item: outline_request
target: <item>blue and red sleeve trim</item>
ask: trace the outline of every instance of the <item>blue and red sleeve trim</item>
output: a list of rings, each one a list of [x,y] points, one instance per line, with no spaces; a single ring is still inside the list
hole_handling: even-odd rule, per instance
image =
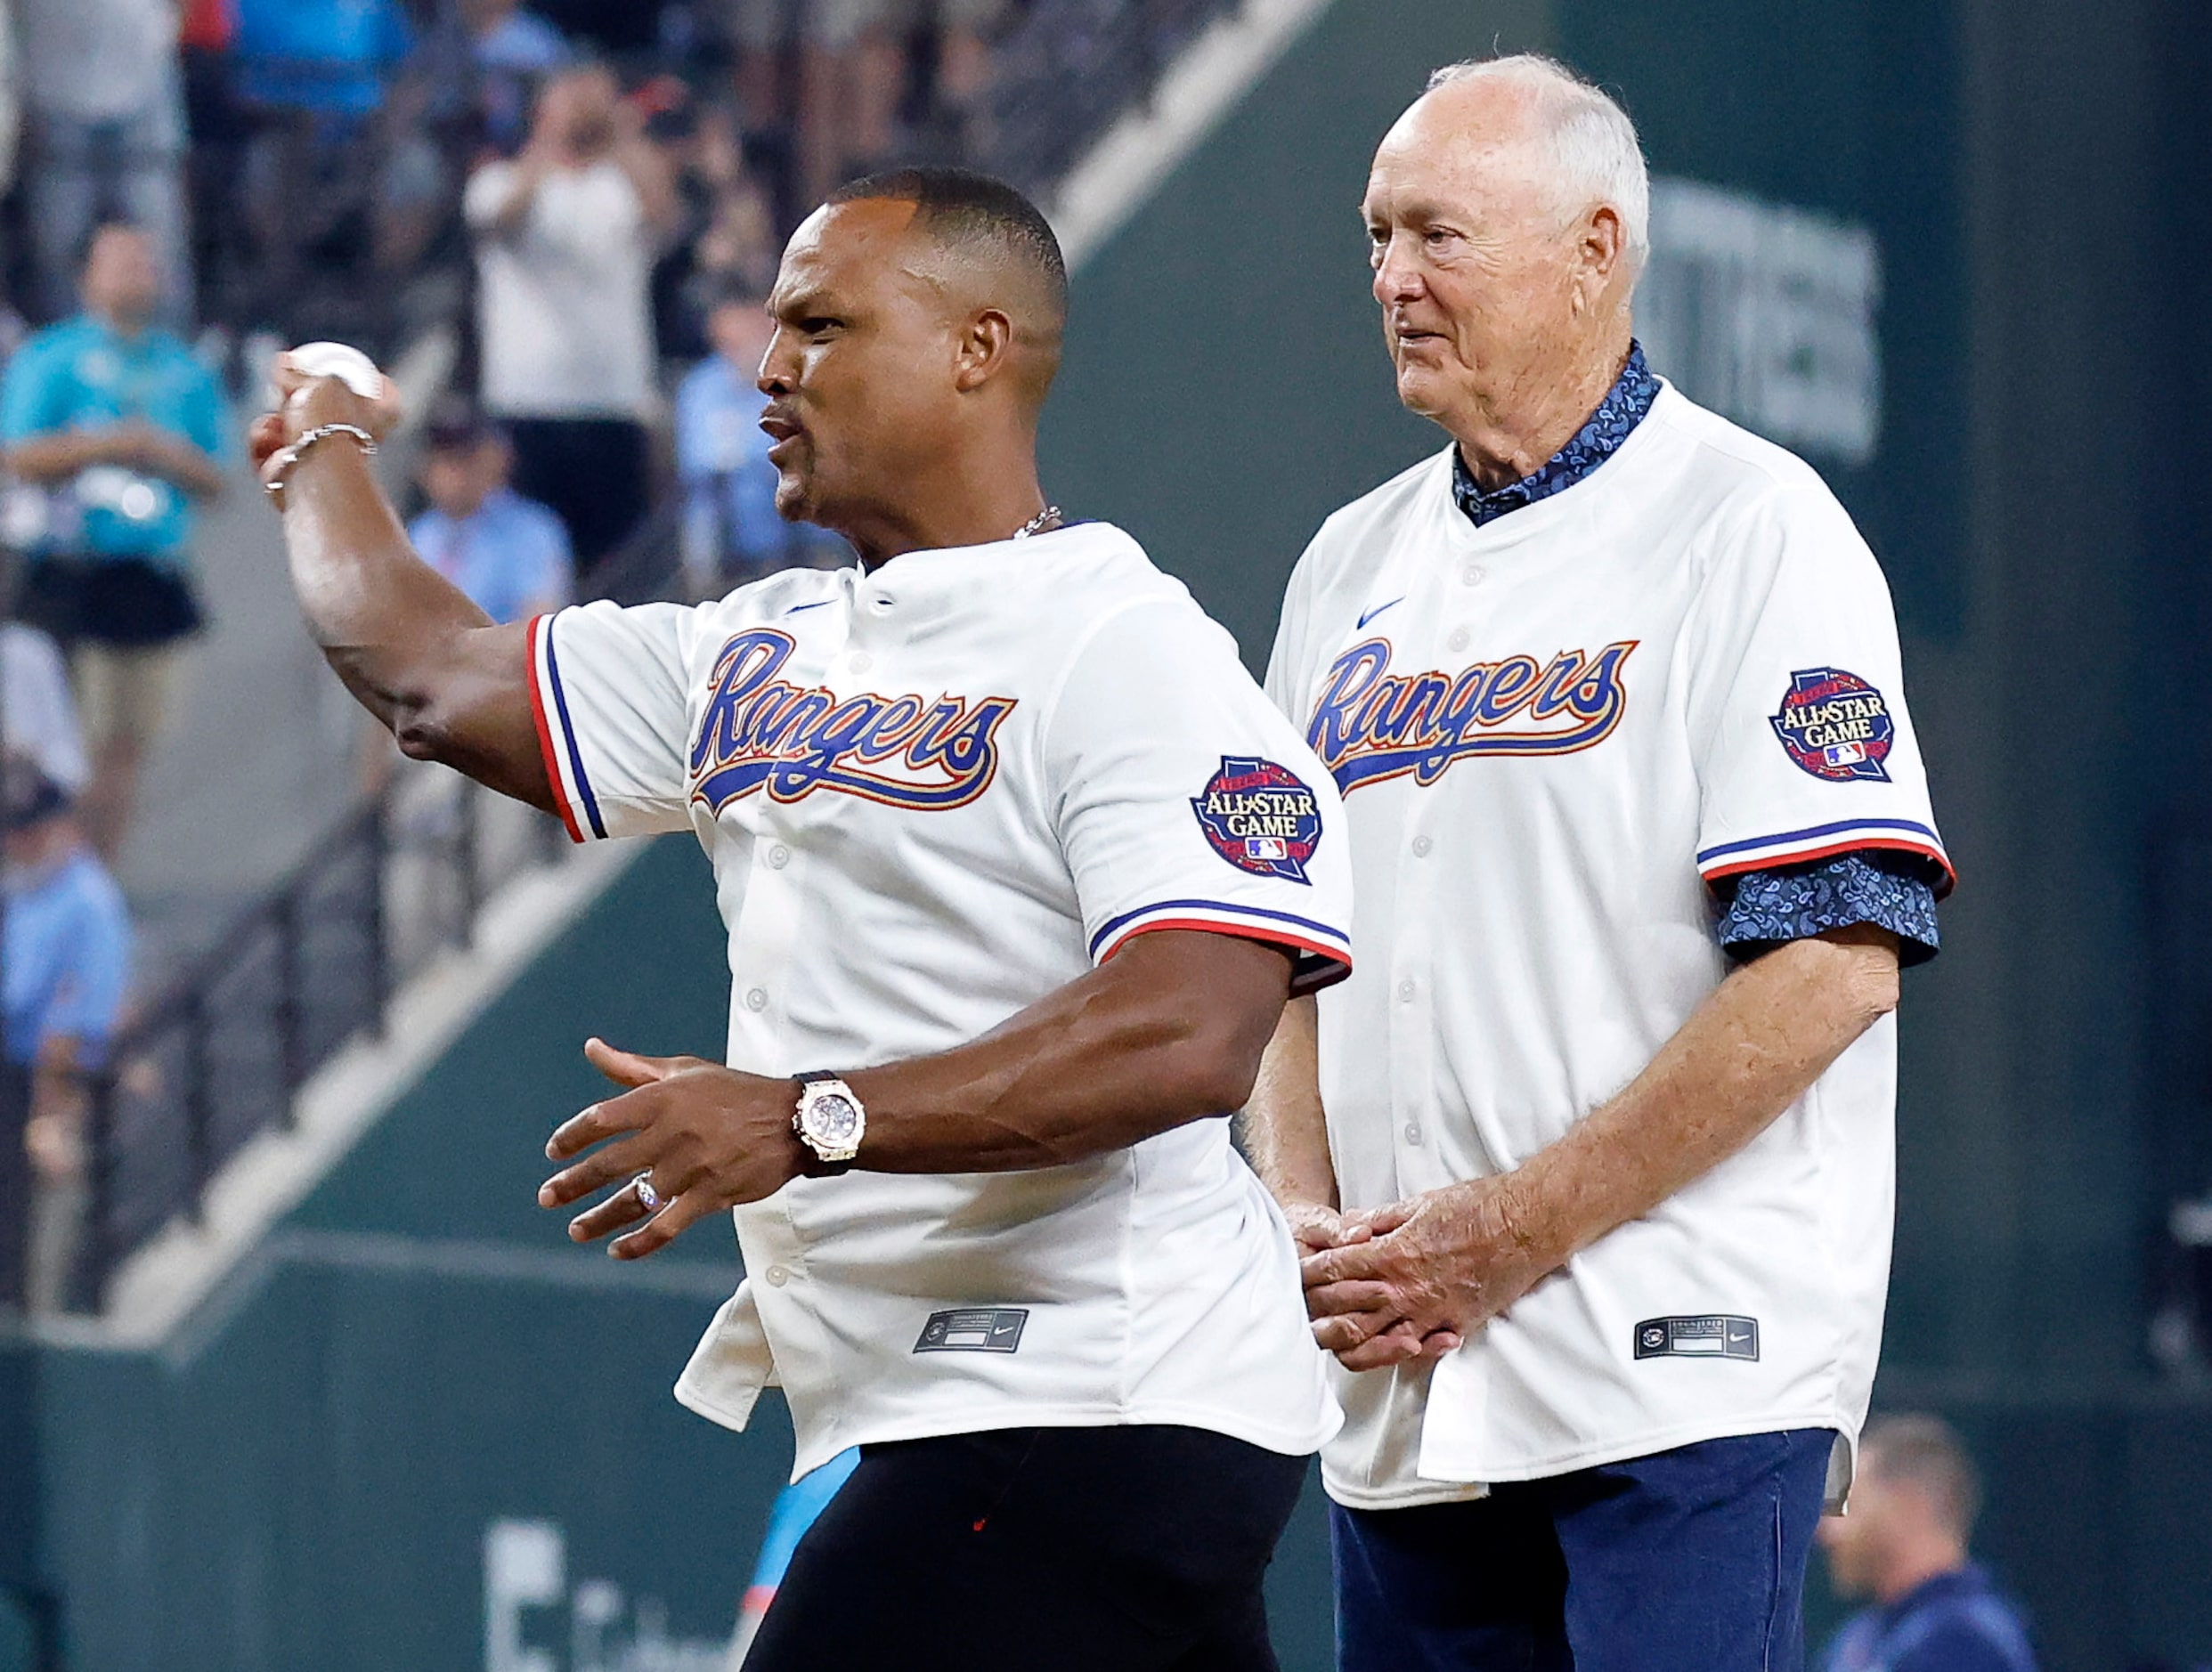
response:
[[[1936,831],[1909,819],[1861,819],[1842,821],[1717,845],[1698,852],[1696,864],[1706,883],[1717,886],[1724,878],[1864,851],[1879,851],[1916,856],[1932,867],[1934,897],[1940,900],[1950,892],[1956,878]]]
[[[607,832],[575,738],[554,641],[555,615],[536,616],[529,625],[530,694],[541,753],[558,815],[573,840],[605,840]]]
[[[1176,899],[1159,902],[1125,913],[1105,922],[1090,937],[1090,953],[1095,963],[1102,965],[1138,934],[1164,929],[1198,930],[1271,942],[1291,951],[1294,955],[1291,991],[1294,995],[1314,992],[1349,975],[1353,960],[1347,934],[1318,920],[1266,908],[1208,899]]]

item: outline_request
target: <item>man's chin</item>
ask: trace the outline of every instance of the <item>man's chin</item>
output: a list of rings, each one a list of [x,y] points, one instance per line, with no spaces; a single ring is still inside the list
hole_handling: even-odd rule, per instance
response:
[[[1431,368],[1402,362],[1397,369],[1395,386],[1402,405],[1415,415],[1434,420],[1447,409],[1449,403],[1445,380]]]
[[[779,475],[773,499],[775,509],[785,521],[794,523],[815,523],[817,519],[808,481],[795,473],[783,472]]]

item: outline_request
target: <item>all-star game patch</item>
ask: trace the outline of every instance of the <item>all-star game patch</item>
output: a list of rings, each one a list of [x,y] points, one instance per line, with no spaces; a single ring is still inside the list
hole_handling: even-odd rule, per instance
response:
[[[1775,731],[1792,760],[1805,772],[1828,782],[1890,781],[1883,764],[1892,746],[1896,726],[1884,696],[1866,681],[1842,669],[1822,668],[1795,671],[1778,713],[1770,718]]]
[[[1322,835],[1322,821],[1317,799],[1313,791],[1282,766],[1259,758],[1224,757],[1218,770],[1191,804],[1206,839],[1222,858],[1245,873],[1309,883],[1305,870]]]

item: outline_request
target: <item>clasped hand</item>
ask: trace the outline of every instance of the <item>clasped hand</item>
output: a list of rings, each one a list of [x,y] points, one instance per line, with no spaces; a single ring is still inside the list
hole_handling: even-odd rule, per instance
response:
[[[796,1097],[791,1081],[744,1074],[695,1057],[652,1058],[616,1050],[594,1037],[584,1047],[588,1060],[626,1091],[586,1108],[557,1129],[545,1148],[549,1160],[581,1159],[549,1178],[538,1191],[539,1204],[549,1209],[571,1205],[613,1182],[624,1186],[570,1221],[571,1239],[586,1243],[633,1226],[609,1246],[609,1254],[624,1260],[649,1256],[706,1214],[767,1197],[802,1171],[803,1151],[792,1126]],[[665,1205],[649,1214],[628,1181],[645,1172]]]
[[[1512,1303],[1544,1276],[1549,1265],[1516,1226],[1507,1190],[1497,1178],[1460,1182],[1386,1207],[1346,1214],[1307,1204],[1290,1213],[1314,1339],[1350,1370],[1362,1371],[1441,1358]]]

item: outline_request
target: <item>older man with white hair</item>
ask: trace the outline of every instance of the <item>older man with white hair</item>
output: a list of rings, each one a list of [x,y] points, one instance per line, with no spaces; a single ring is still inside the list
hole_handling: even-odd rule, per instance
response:
[[[1300,1234],[1315,1339],[1335,1355],[1346,1426],[1328,1449],[1343,1668],[1773,1669],[1802,1664],[1801,1579],[1822,1500],[1845,1488],[1878,1351],[1891,1234],[1898,966],[1931,955],[1948,868],[1930,809],[1883,574],[1845,513],[1805,463],[1698,408],[1651,372],[1631,335],[1631,291],[1647,248],[1647,183],[1633,126],[1612,100],[1552,61],[1523,55],[1443,69],[1380,144],[1362,205],[1384,330],[1403,402],[1450,433],[1451,446],[1330,517],[1290,582],[1269,680],[1342,789],[1357,890],[1354,976],[1287,1011],[1248,1116],[1255,1155]]]

